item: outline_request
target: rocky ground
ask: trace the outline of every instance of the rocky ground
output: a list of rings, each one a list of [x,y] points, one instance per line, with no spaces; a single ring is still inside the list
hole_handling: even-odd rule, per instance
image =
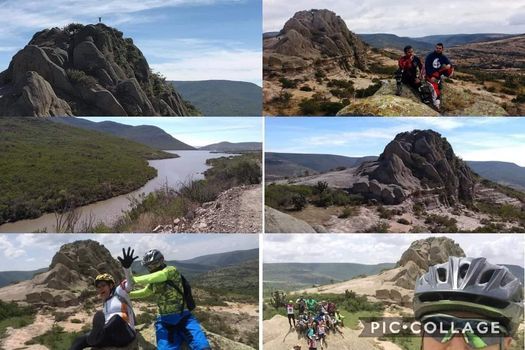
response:
[[[154,228],[153,232],[179,232],[202,233],[257,233],[262,232],[262,185],[255,185],[235,187],[221,193],[215,201],[205,203],[184,218],[176,218],[172,224],[160,225]]]
[[[263,322],[264,335],[263,344],[265,350],[290,350],[295,345],[300,344],[302,348],[306,348],[306,341],[304,337],[299,335],[295,330],[289,328],[287,317],[277,315],[272,318]],[[328,333],[326,340],[326,349],[351,350],[362,350],[383,349],[377,341],[372,338],[365,338],[359,337],[360,330],[353,330],[347,327],[343,327],[341,333]],[[393,344],[391,349],[402,350]]]

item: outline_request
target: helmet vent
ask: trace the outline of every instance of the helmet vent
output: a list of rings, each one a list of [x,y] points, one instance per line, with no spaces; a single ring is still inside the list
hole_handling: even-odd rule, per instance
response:
[[[480,285],[481,284],[485,284],[488,283],[491,279],[495,272],[495,270],[486,270],[488,271],[484,271],[479,280]]]
[[[467,263],[460,265],[458,273],[460,278],[463,279],[464,279],[469,269],[470,266],[471,265]]]
[[[447,270],[445,268],[441,267],[437,269],[438,281],[444,283],[446,282],[447,278]]]

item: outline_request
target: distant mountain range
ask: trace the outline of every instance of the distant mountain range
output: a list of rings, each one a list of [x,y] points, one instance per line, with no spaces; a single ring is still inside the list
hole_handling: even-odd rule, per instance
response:
[[[436,43],[440,42],[444,44],[444,48],[472,43],[489,41],[512,37],[516,35],[493,33],[465,34],[435,35],[420,37],[401,37],[394,34],[380,33],[374,34],[357,34],[360,38],[371,46],[382,49],[391,48],[401,50],[407,45],[411,45],[415,48],[416,54],[423,55],[433,50]]]
[[[195,280],[202,274],[206,274],[214,270],[223,269],[248,263],[258,259],[259,253],[258,249],[253,249],[249,250],[240,250],[223,253],[200,256],[192,259],[177,261],[179,260],[167,261],[168,264],[176,266],[190,281]],[[48,270],[48,267],[30,271],[4,271],[0,272],[0,288],[15,282],[27,280],[31,279],[34,275]],[[131,269],[136,273],[140,274],[147,273],[146,269],[141,266],[140,262],[135,261]],[[225,272],[230,271],[236,272],[228,268]],[[208,274],[208,277],[204,276],[203,278],[210,278]],[[226,274],[223,270],[222,275]]]
[[[485,178],[498,183],[512,187],[518,190],[525,191],[525,167],[521,167],[513,163],[496,161],[467,161],[467,163],[474,172]]]
[[[163,150],[194,150],[197,149],[176,139],[159,127],[147,125],[132,126],[110,121],[95,122],[79,118],[53,118],[52,120],[61,123],[80,128],[93,130],[109,134],[130,140],[155,148]]]
[[[6,271],[0,272],[0,287],[8,285],[14,282],[17,282],[32,279],[34,275],[49,270],[46,268],[36,269],[38,270],[26,271]]]
[[[247,142],[233,143],[224,141],[226,142],[222,142],[208,145],[198,148],[201,150],[205,150],[219,152],[230,152],[251,151],[262,151],[262,142]]]
[[[265,288],[270,287],[287,290],[293,290],[316,285],[332,284],[342,281],[349,280],[358,276],[379,274],[382,270],[396,267],[394,263],[383,263],[374,265],[370,265],[351,263],[265,263],[263,266],[263,279],[265,284]]]
[[[265,152],[265,178],[268,180],[274,180],[280,178],[289,177],[304,176],[306,170],[310,175],[336,169],[339,167],[356,167],[366,161],[373,161],[377,159],[377,156],[351,157],[337,155],[315,154],[281,153]],[[518,190],[525,191],[525,167],[521,167],[513,163],[494,161],[467,161],[467,163],[472,170],[482,177],[495,182],[512,187]]]
[[[196,107],[206,116],[262,116],[262,88],[254,83],[238,81],[218,80],[206,80],[204,81],[173,81],[171,82],[185,99],[189,101]]]
[[[298,176],[303,176],[306,172],[310,175],[336,169],[340,167],[355,167],[366,161],[372,161],[377,159],[377,156],[355,157],[351,157],[327,154],[313,154],[291,153],[283,153],[265,152],[266,179],[278,178]]]
[[[263,266],[264,271],[263,276],[265,290],[272,289],[280,289],[288,291],[297,290],[306,287],[310,287],[320,285],[332,284],[352,279],[356,277],[365,275],[367,276],[379,274],[382,270],[389,269],[396,267],[396,263],[382,263],[374,265],[370,265],[351,263],[265,263]],[[523,267],[516,265],[509,265],[504,264],[523,284],[525,271]]]

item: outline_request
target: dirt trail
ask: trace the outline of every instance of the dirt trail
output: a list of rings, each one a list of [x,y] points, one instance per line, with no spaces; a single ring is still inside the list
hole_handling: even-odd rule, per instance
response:
[[[192,223],[187,232],[234,233],[257,233],[262,232],[262,185],[252,185],[246,186],[235,187],[224,192],[213,202],[206,203],[195,212],[196,216]]]
[[[7,329],[5,338],[0,341],[0,349],[12,350],[13,349],[36,350],[48,350],[48,348],[39,344],[29,345],[25,345],[26,342],[48,331],[52,328],[54,321],[53,317],[49,315],[44,315],[40,313],[36,315],[35,322],[28,326],[16,329],[10,328]]]
[[[293,330],[290,330],[287,318],[277,315],[271,319],[263,322],[263,327],[264,333],[263,342],[265,350],[290,350],[295,345],[299,344],[303,349],[307,348],[307,344],[305,338],[301,336]],[[377,342],[372,338],[362,338],[358,337],[360,331],[350,329],[346,327],[342,329],[342,334],[336,334],[330,333],[327,337],[327,344],[321,349],[346,350],[365,350],[380,349]]]
[[[245,313],[246,314],[253,317],[258,317],[259,315],[258,309],[256,305],[251,304],[247,304],[232,302],[226,302],[227,306],[213,306],[207,307],[211,310],[219,312],[223,312],[237,314]]]

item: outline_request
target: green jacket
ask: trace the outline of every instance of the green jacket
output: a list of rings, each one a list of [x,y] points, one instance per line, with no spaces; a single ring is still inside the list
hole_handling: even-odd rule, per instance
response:
[[[129,295],[132,299],[145,298],[154,296],[157,300],[156,300],[160,315],[180,313],[184,310],[183,296],[176,290],[173,285],[177,286],[181,292],[183,289],[181,275],[174,266],[167,266],[163,269],[150,274],[134,277],[133,278],[134,283],[145,285],[145,288],[130,292]]]

